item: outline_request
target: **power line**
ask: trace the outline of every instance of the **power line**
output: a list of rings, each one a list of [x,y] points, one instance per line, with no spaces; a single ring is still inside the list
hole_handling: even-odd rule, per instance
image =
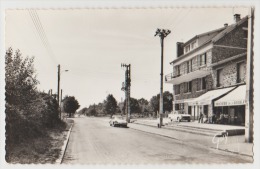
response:
[[[28,10],[29,13],[37,32],[41,41],[43,45],[47,51],[47,52],[51,58],[53,62],[53,63],[57,64],[57,62],[54,54],[52,49],[50,45],[47,37],[45,33],[44,28],[42,25],[38,15],[36,11],[34,10]]]

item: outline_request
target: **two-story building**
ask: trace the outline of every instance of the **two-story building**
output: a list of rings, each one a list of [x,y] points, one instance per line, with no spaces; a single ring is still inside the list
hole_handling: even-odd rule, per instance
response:
[[[197,35],[184,43],[180,42],[177,43],[177,58],[170,63],[173,67],[173,73],[166,75],[166,83],[173,84],[173,92],[174,98],[173,107],[173,111],[177,111],[191,115],[192,119],[197,120],[202,112],[204,116],[211,117],[214,113],[218,119],[222,112],[228,118],[228,123],[233,124],[244,124],[245,116],[245,94],[246,90],[245,86],[246,64],[247,40],[247,30],[248,18],[247,16],[241,19],[239,14],[234,14],[235,23],[230,25],[226,24],[221,28]]]

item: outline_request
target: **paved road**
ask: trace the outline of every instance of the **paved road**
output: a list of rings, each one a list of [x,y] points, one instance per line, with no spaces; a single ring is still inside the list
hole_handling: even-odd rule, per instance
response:
[[[95,163],[102,164],[106,163],[115,164],[124,164],[128,163],[135,164],[181,163],[246,163],[251,162],[251,159],[246,157],[217,150],[204,148],[200,146],[196,146],[187,144],[183,144],[175,140],[168,138],[143,132],[128,128],[110,127],[108,123],[108,119],[98,118],[81,117],[74,119],[74,124],[63,162],[70,164],[74,163],[79,164],[91,164]]]

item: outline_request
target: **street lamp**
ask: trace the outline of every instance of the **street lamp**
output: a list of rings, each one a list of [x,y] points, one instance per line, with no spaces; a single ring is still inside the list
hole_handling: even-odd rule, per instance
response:
[[[60,101],[60,76],[62,72],[68,72],[68,70],[63,70],[61,73],[60,68],[60,63],[58,66],[58,80],[57,95],[57,100],[59,108],[60,118],[61,118]]]
[[[162,29],[157,29],[155,35],[153,36],[158,36],[160,37],[161,47],[161,72],[160,76],[161,74],[160,89],[160,102],[159,119],[159,123],[158,127],[161,128],[162,124],[162,117],[161,117],[163,113],[163,59],[164,43],[164,39],[167,35],[171,33],[171,31],[170,30]]]

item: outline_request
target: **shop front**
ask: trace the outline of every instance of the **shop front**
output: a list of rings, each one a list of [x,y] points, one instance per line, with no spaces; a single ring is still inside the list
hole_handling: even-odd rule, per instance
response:
[[[194,120],[198,120],[201,113],[203,116],[206,120],[208,122],[210,121],[211,123],[211,118],[213,114],[213,102],[221,97],[234,89],[236,87],[231,87],[227,88],[219,89],[209,91],[202,95],[188,102],[188,106],[192,107],[191,108],[191,117],[192,115]],[[210,120],[208,120],[209,118]]]
[[[246,99],[245,101],[246,95],[246,85],[243,85],[239,86],[235,89],[225,96],[221,98],[214,102],[214,109],[213,111],[216,117],[216,123],[223,124],[238,125],[245,126],[245,111]]]

